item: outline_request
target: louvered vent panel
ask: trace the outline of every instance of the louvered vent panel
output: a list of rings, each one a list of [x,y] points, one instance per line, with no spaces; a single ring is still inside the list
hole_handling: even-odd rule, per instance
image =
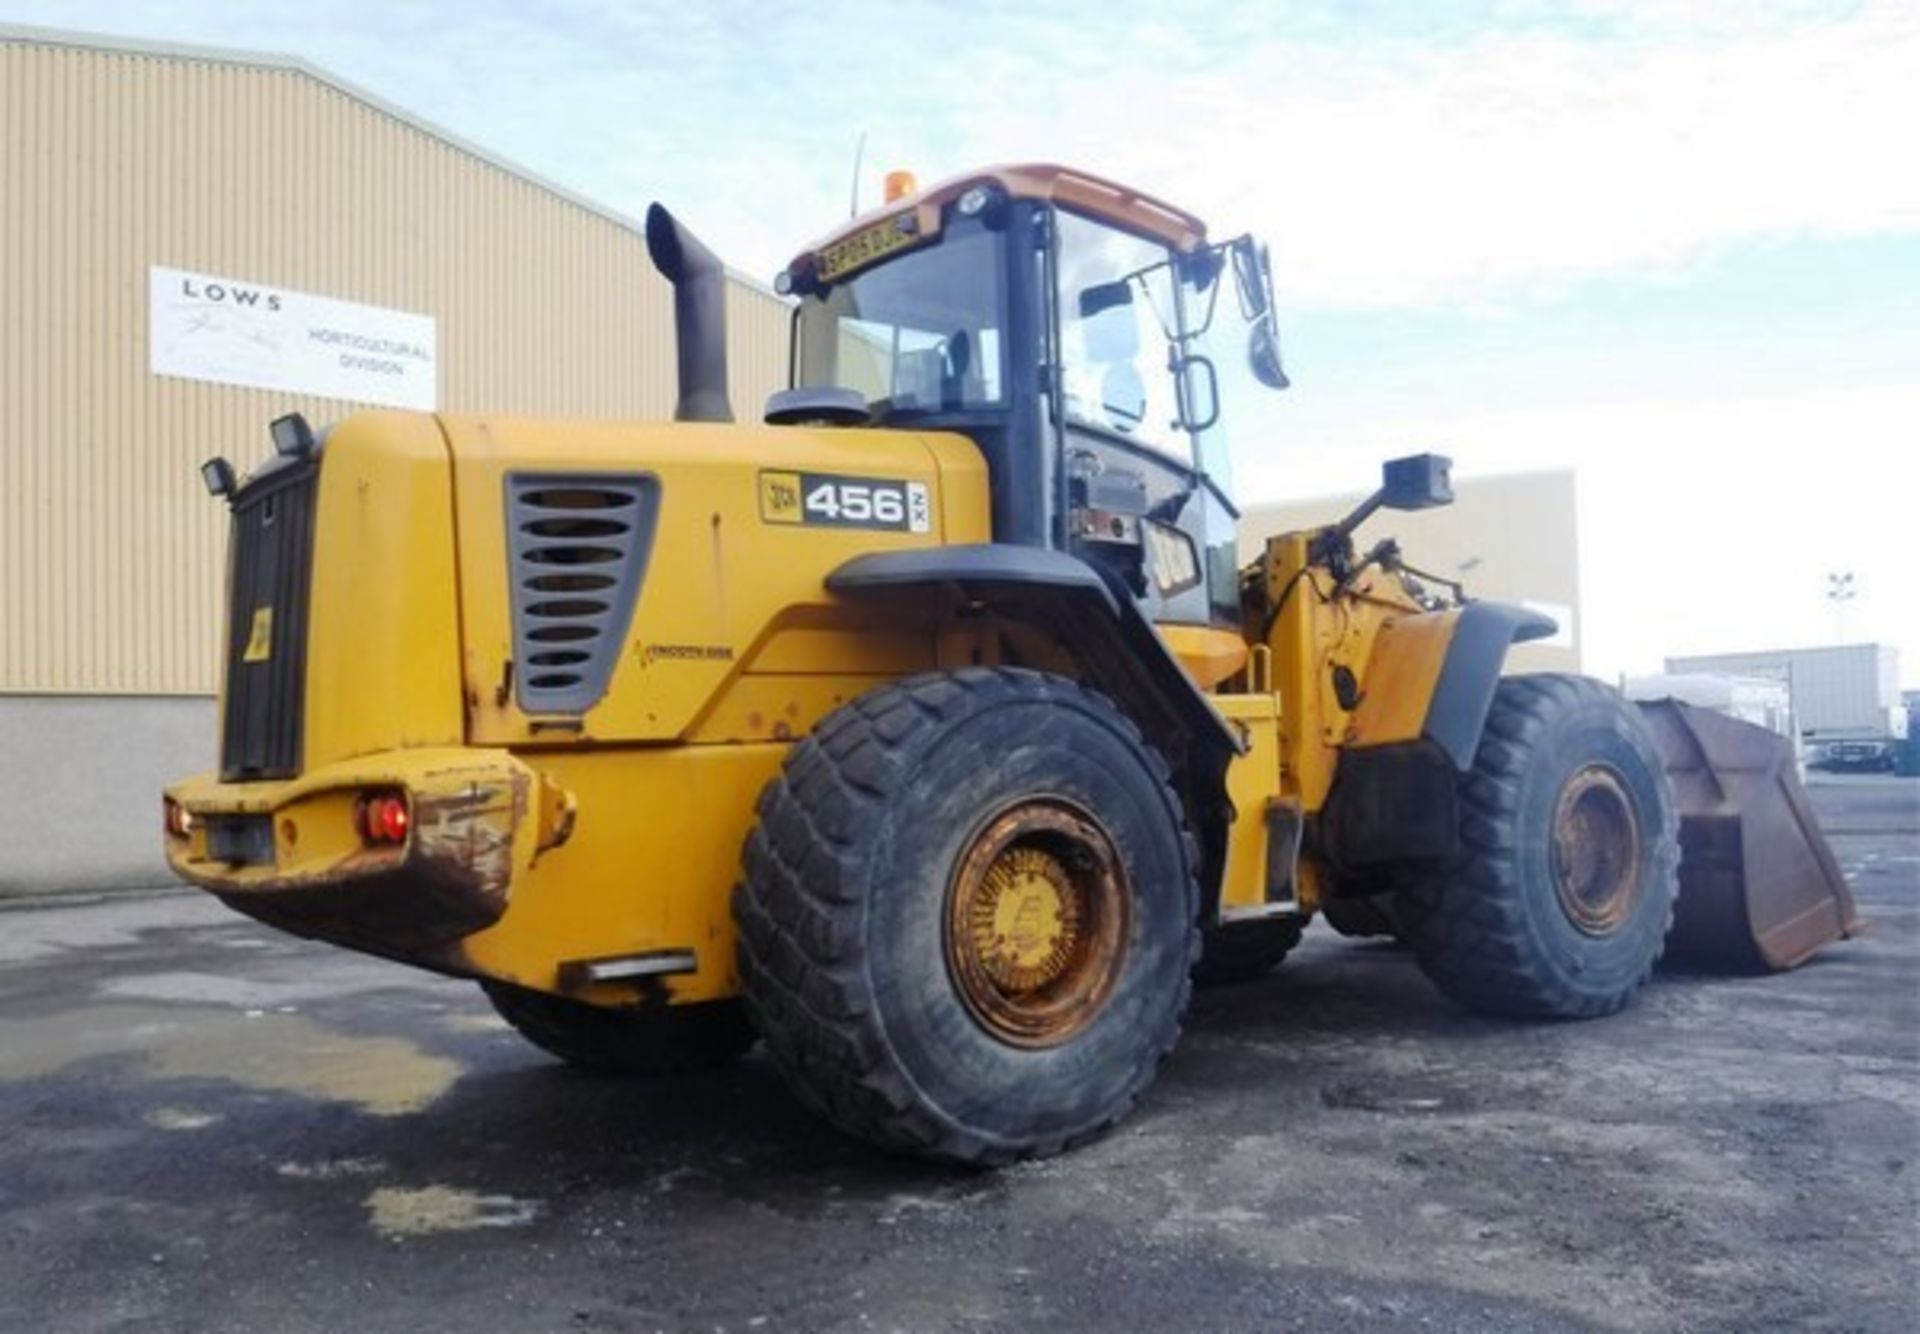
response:
[[[295,463],[279,460],[255,477],[232,499],[228,644],[220,775],[229,782],[297,776],[301,768],[308,609],[318,462],[311,458]]]
[[[507,515],[518,702],[527,714],[583,713],[603,696],[626,638],[654,536],[659,500],[659,480],[650,474],[512,474],[508,478]]]

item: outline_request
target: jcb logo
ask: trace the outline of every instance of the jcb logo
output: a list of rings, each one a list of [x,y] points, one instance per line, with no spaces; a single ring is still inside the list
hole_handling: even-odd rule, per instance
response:
[[[803,522],[801,491],[802,480],[800,474],[784,472],[761,472],[760,477],[760,496],[762,517],[765,522],[795,524]]]

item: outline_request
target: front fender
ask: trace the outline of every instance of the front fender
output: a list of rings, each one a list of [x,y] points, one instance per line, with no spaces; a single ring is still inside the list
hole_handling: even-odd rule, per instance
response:
[[[1523,607],[1481,602],[1460,608],[1401,617],[1383,627],[1367,666],[1365,691],[1318,823],[1319,848],[1334,864],[1354,871],[1398,862],[1444,860],[1452,855],[1457,835],[1457,775],[1471,769],[1509,646],[1555,633],[1553,620]]]
[[[826,587],[836,594],[849,595],[915,588],[948,588],[1057,634],[1089,682],[1116,699],[1151,736],[1157,714],[1186,731],[1189,745],[1230,755],[1242,748],[1241,738],[1190,679],[1162,637],[1132,599],[1086,562],[1064,552],[1006,543],[980,543],[869,553],[844,562],[826,577]],[[1165,753],[1169,749],[1164,738],[1152,737]]]
[[[1509,646],[1551,636],[1559,628],[1553,619],[1528,608],[1489,602],[1474,602],[1460,609],[1427,709],[1421,735],[1439,746],[1461,773],[1471,768],[1488,715]]]
[[[870,553],[853,558],[832,570],[825,579],[829,591],[845,594],[900,587],[954,586],[977,600],[990,601],[1026,590],[1051,589],[1070,594],[1091,596],[1118,617],[1121,611],[1116,597],[1092,567],[1071,555],[1050,549],[1006,543],[973,543]]]

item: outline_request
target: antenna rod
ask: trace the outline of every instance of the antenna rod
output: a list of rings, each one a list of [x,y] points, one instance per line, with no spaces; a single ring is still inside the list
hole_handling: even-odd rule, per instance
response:
[[[863,129],[860,133],[857,143],[853,166],[850,194],[850,203],[849,218],[857,217],[859,212],[859,196],[860,174],[868,132]]]

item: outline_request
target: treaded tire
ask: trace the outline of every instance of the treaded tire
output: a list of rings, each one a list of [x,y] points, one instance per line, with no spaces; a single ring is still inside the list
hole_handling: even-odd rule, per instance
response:
[[[1300,915],[1289,915],[1260,920],[1213,927],[1204,933],[1201,957],[1193,972],[1195,986],[1210,988],[1257,980],[1277,968],[1298,944],[1308,919]]]
[[[1543,674],[1502,678],[1472,767],[1460,783],[1460,852],[1448,870],[1410,883],[1397,898],[1400,932],[1429,978],[1448,996],[1471,1009],[1491,1014],[1570,1019],[1607,1015],[1625,1006],[1647,980],[1664,947],[1677,891],[1678,845],[1674,812],[1662,762],[1634,707],[1609,688],[1585,677]],[[1557,808],[1582,777],[1604,769],[1634,820],[1636,838],[1619,840],[1621,866],[1630,867],[1638,889],[1622,899],[1618,922],[1583,929],[1557,887],[1562,864],[1553,836]]]
[[[1163,761],[1111,702],[1071,681],[1027,670],[976,668],[915,676],[874,689],[834,713],[795,748],[761,797],[734,903],[743,996],[773,1060],[801,1100],[844,1131],[881,1147],[960,1165],[993,1165],[1061,1152],[1103,1134],[1131,1108],[1177,1040],[1199,943],[1197,855]],[[1067,801],[1099,822],[1124,873],[1126,925],[1109,959],[1111,986],[1069,1035],[1047,1046],[1020,1046],[995,1033],[970,1004],[951,950],[950,914],[963,868],[994,822],[1037,801]]]
[[[728,1001],[637,1010],[605,1008],[501,982],[483,981],[479,986],[500,1016],[530,1043],[572,1065],[599,1074],[634,1076],[681,1074],[716,1068],[738,1059],[757,1039],[740,1003]]]

